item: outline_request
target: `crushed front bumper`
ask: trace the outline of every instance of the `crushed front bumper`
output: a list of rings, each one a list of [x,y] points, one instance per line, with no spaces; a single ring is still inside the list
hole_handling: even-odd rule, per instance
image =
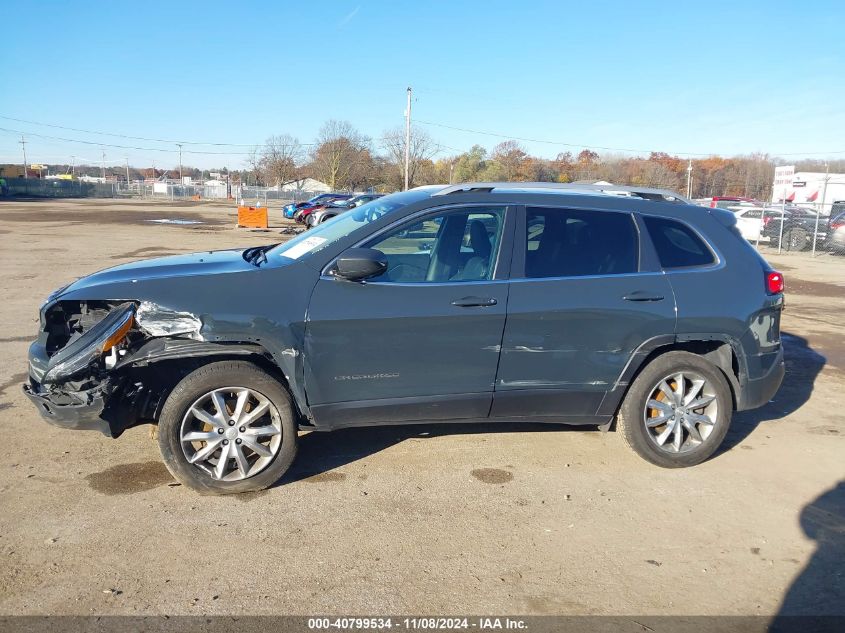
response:
[[[23,392],[34,404],[45,421],[60,428],[80,430],[92,430],[97,431],[109,437],[115,437],[108,421],[101,417],[106,407],[102,390],[99,388],[70,394],[61,401],[54,395],[42,390],[39,384],[32,381],[23,385]]]

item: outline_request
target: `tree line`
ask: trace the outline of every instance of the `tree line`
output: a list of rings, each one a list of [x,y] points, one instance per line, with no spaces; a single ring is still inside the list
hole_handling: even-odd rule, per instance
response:
[[[691,165],[691,196],[697,198],[725,195],[747,196],[766,200],[770,199],[775,167],[787,162],[764,153],[725,157],[715,156],[689,159],[654,151],[647,156],[603,155],[587,148],[577,152],[562,152],[552,159],[530,155],[520,143],[508,139],[489,149],[476,144],[466,152],[449,155],[421,128],[412,128],[410,138],[408,186],[476,181],[594,182],[600,180],[622,185],[637,185],[686,192],[688,169]],[[315,142],[307,148],[291,135],[273,136],[251,153],[244,178],[269,186],[294,182],[310,177],[321,181],[338,190],[358,190],[373,188],[382,191],[400,190],[404,183],[405,132],[402,128],[387,130],[377,142],[361,133],[348,122],[332,120],[323,125]],[[820,160],[793,161],[797,171],[825,171],[825,161]],[[845,160],[828,161],[831,172],[845,172]]]
[[[763,153],[726,157],[715,156],[689,159],[655,151],[646,156],[630,156],[608,153],[600,154],[590,149],[561,152],[552,159],[530,155],[520,143],[508,139],[489,149],[477,144],[464,152],[449,155],[424,129],[413,127],[410,136],[408,186],[476,181],[533,181],[561,183],[607,181],[615,184],[662,188],[686,193],[688,168],[691,164],[691,194],[693,198],[727,195],[749,196],[765,200],[770,199],[775,167],[787,161]],[[230,171],[226,168],[203,170],[183,165],[182,174],[199,180],[216,171],[230,176],[233,184],[271,186],[295,184],[311,178],[324,182],[334,190],[358,191],[368,189],[386,192],[403,189],[405,176],[405,130],[401,127],[387,130],[376,141],[362,133],[347,121],[330,120],[323,125],[313,143],[305,144],[291,134],[274,135],[248,153],[242,169]],[[177,166],[169,170],[130,168],[130,179],[178,177],[179,170]],[[820,160],[793,161],[797,171],[825,171],[825,161]],[[99,176],[103,172],[100,166],[81,165],[75,168],[77,175]],[[105,175],[125,179],[126,168],[108,167]],[[829,161],[830,172],[845,172],[845,160]],[[53,165],[50,173],[60,173],[67,166]]]

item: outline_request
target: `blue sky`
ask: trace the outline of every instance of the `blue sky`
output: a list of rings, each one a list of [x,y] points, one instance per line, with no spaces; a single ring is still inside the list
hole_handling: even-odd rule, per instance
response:
[[[728,155],[758,151],[786,154],[845,155],[845,2],[566,2],[377,2],[369,0],[326,2],[153,2],[17,2],[4,5],[0,60],[0,116],[146,138],[255,144],[272,134],[290,133],[309,143],[327,118],[347,119],[376,141],[385,129],[402,125],[406,86],[414,87],[413,117],[451,154],[477,143],[489,147],[509,136],[539,140],[522,143],[530,152],[549,157],[584,147]],[[133,140],[58,129],[0,118],[0,128],[25,131],[30,162],[97,161],[104,150],[109,163],[175,165],[174,144]],[[192,147],[196,150],[233,152],[226,155],[184,154],[185,165],[243,167],[245,147]],[[0,131],[0,162],[20,162],[19,133]],[[91,141],[93,145],[46,139],[44,135]],[[97,143],[137,146],[145,150],[101,147]]]

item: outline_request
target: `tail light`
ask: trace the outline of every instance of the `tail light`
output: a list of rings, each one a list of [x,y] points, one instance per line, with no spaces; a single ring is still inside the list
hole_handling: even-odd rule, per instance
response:
[[[774,271],[768,271],[766,277],[766,285],[768,294],[772,295],[782,293],[784,290],[785,284],[783,276],[781,273]]]
[[[771,220],[773,218],[770,216],[765,216],[764,214],[763,219],[763,227],[766,227]]]
[[[843,227],[845,227],[845,220],[840,220],[842,221],[835,221],[830,224],[829,227],[832,230],[837,230]]]

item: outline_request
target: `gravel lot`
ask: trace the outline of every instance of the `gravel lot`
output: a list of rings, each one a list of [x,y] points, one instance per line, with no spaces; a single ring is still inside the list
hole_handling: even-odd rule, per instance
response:
[[[220,204],[80,200],[0,203],[0,358],[0,426],[5,448],[0,467],[0,614],[399,614],[765,614],[788,613],[845,613],[845,336],[845,257],[790,255],[769,257],[787,279],[787,310],[783,319],[788,375],[775,400],[762,409],[736,415],[723,452],[697,468],[673,471],[655,468],[628,452],[615,434],[556,426],[442,426],[353,430],[303,435],[297,463],[280,485],[261,493],[221,498],[200,497],[171,480],[145,427],[133,429],[116,441],[91,433],[62,431],[45,424],[22,394],[28,342],[36,336],[38,307],[50,291],[72,279],[115,264],[141,258],[279,241],[282,223],[265,232],[234,228],[234,208]],[[149,219],[199,219],[202,224],[180,226],[150,223]]]

